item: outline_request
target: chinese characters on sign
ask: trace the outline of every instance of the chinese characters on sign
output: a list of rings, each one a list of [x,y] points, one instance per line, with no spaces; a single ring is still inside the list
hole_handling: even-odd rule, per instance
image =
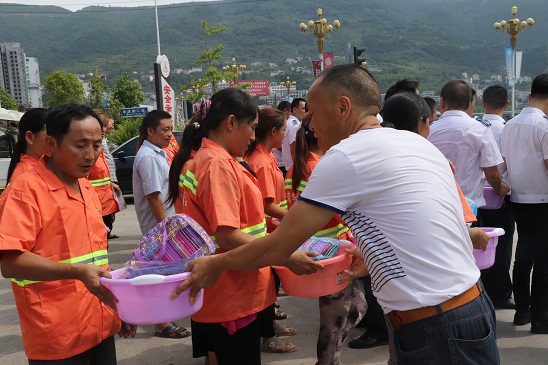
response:
[[[175,93],[173,89],[166,80],[162,77],[161,82],[162,97],[163,109],[174,117],[175,105]]]
[[[241,84],[250,83],[251,85],[244,90],[249,94],[257,96],[269,96],[270,94],[270,80],[237,80],[236,82],[237,84]]]

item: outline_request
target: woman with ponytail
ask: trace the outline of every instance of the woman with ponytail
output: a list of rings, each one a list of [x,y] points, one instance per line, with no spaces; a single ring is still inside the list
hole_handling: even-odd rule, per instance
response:
[[[44,108],[35,108],[26,112],[21,118],[19,125],[18,139],[15,145],[8,170],[7,179],[7,183],[13,182],[18,176],[34,167],[43,154],[49,154],[49,150],[45,142],[46,133],[45,118],[48,110]]]
[[[217,246],[216,254],[232,250],[266,234],[266,228],[262,195],[256,180],[236,159],[243,156],[255,138],[255,129],[258,123],[258,108],[256,102],[241,89],[227,88],[214,93],[209,104],[203,100],[193,122],[187,127],[188,135],[171,166],[168,202],[173,203],[183,199],[183,204],[177,203],[176,213],[184,213],[195,219],[213,239]],[[203,308],[192,317],[193,357],[207,356],[206,365],[215,357],[219,364],[260,364],[260,326],[256,314],[274,303],[275,299],[274,281],[269,267],[257,270],[241,271],[225,271],[211,288],[205,289]],[[192,159],[191,152],[196,146],[190,141],[197,141],[199,136],[204,133],[208,136],[201,140],[201,145]],[[296,263],[301,255],[296,255],[288,264]]]
[[[339,292],[319,298],[320,322],[320,329],[317,344],[317,365],[339,365],[340,351],[342,344],[348,335],[365,314],[367,307],[360,280],[354,280],[347,287]],[[301,128],[297,131],[295,145],[295,152],[293,164],[287,172],[285,183],[285,190],[289,209],[291,208],[306,185],[312,171],[324,153],[318,145],[318,141],[308,127],[312,118],[307,114],[303,119]],[[317,232],[315,236],[330,238],[348,239],[350,232],[338,214],[321,230]]]

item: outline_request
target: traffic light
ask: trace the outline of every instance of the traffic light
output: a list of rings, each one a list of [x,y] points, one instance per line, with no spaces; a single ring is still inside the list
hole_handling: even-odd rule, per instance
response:
[[[358,65],[359,66],[365,66],[366,64],[366,60],[367,59],[363,58],[358,57],[363,53],[365,52],[366,48],[358,48],[354,46],[353,49],[354,64]]]

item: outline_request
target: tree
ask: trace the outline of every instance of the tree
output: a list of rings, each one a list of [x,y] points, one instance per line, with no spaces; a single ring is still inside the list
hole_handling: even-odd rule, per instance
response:
[[[88,105],[95,109],[104,109],[105,105],[103,101],[106,100],[105,94],[108,94],[108,86],[104,82],[102,78],[96,75],[95,75],[88,80],[90,90],[88,100]]]
[[[83,85],[75,75],[67,72],[60,71],[56,71],[44,77],[44,89],[46,90],[45,101],[51,106],[69,103],[81,104],[85,102],[85,94]]]
[[[112,98],[117,100],[125,107],[136,107],[145,102],[145,95],[143,91],[140,83],[136,80],[130,80],[128,74],[124,73],[118,80],[112,89]]]
[[[19,111],[19,107],[18,103],[4,88],[0,87],[0,107],[6,109]]]

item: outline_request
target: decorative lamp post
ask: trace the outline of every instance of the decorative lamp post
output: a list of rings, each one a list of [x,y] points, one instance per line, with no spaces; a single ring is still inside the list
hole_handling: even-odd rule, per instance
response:
[[[333,25],[328,25],[326,19],[322,17],[322,9],[318,7],[317,12],[318,18],[316,21],[308,20],[308,26],[304,23],[300,23],[299,27],[303,32],[304,34],[311,33],[317,37],[317,42],[320,61],[321,69],[322,71],[324,67],[323,62],[324,42],[324,38],[328,35],[333,31],[337,31],[340,27],[340,23],[338,20],[334,20]]]
[[[512,87],[512,118],[515,114],[515,100],[516,56],[516,52],[515,50],[517,41],[517,37],[518,33],[526,30],[530,30],[534,24],[534,20],[531,18],[529,18],[525,21],[521,21],[516,17],[518,10],[517,6],[512,6],[512,19],[508,20],[502,20],[493,24],[495,29],[498,33],[506,33],[510,35],[510,42],[512,49],[511,53],[512,61],[512,69],[511,76],[509,81]]]
[[[236,62],[235,58],[232,58],[232,65],[224,66],[223,69],[224,71],[228,71],[233,73],[235,74],[233,82],[236,84],[238,76],[238,73],[246,69],[246,65],[237,65]]]
[[[296,82],[294,81],[290,81],[289,77],[287,77],[287,81],[279,83],[283,86],[286,87],[287,91],[287,93],[286,97],[289,102],[290,96],[290,90],[292,86],[296,86]]]

